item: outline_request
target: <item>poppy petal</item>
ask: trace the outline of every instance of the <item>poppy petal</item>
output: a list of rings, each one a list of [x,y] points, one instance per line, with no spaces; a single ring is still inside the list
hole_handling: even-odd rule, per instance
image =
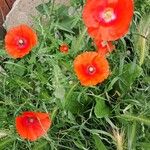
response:
[[[5,47],[6,51],[11,57],[16,58],[21,58],[28,54],[37,43],[37,36],[35,32],[29,27],[27,25],[21,24],[23,25],[20,25],[9,30],[6,35],[5,38]]]
[[[102,55],[106,55],[112,52],[115,48],[115,47],[111,41],[107,41],[109,42],[105,41],[99,40],[101,41],[97,40],[96,40],[94,41],[97,48],[97,52]]]
[[[36,112],[32,112],[28,111],[26,112],[22,112],[24,113],[20,116],[16,117],[16,127],[17,131],[22,138],[27,139],[31,141],[35,141],[36,140],[42,136],[47,132],[51,125],[51,119],[50,119],[48,114],[46,113]]]
[[[28,135],[26,128],[23,126],[22,121],[22,117],[16,117],[16,124],[17,130],[21,137],[23,138],[27,138],[28,137],[27,133]]]
[[[96,39],[102,38],[101,39],[101,40],[106,41],[113,41],[118,39],[125,35],[128,31],[130,25],[131,19],[132,21],[134,7],[133,0],[105,0],[107,1],[99,0],[100,1],[94,0],[90,0],[92,1],[87,1],[84,7],[82,17],[83,15],[83,20],[88,29],[88,32],[90,36]],[[95,5],[96,3],[96,7]]]
[[[60,45],[59,50],[63,53],[68,53],[69,47],[68,45],[64,43],[65,44]]]
[[[109,66],[108,62],[104,56],[99,54],[96,52],[84,52],[76,57],[74,61],[74,70],[77,76],[81,83],[81,85],[86,86],[90,86],[95,85],[102,82],[108,77],[109,73]]]

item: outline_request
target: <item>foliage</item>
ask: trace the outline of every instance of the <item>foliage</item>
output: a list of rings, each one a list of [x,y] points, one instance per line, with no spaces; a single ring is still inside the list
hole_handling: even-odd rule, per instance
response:
[[[35,24],[40,42],[37,47],[33,49],[31,53],[22,59],[11,59],[4,53],[4,48],[1,44],[0,57],[0,126],[0,149],[29,150],[45,150],[49,149],[54,150],[74,150],[78,149],[83,150],[112,150],[116,149],[121,150],[125,149],[132,150],[148,150],[150,146],[149,144],[150,138],[150,82],[150,59],[149,54],[140,64],[139,57],[141,54],[136,48],[136,38],[140,38],[140,34],[135,38],[135,33],[138,33],[137,28],[140,24],[139,22],[143,21],[143,17],[136,18],[136,14],[131,28],[131,32],[123,38],[115,43],[116,47],[116,51],[111,54],[109,58],[112,73],[108,80],[95,87],[83,87],[79,84],[73,71],[72,63],[76,55],[88,49],[94,50],[91,40],[87,34],[81,18],[81,12],[83,1],[77,1],[71,0],[72,6],[55,5],[51,2],[39,6],[38,9],[41,13],[40,17],[36,18]],[[31,142],[20,139],[16,132],[14,119],[16,115],[25,110],[32,110],[50,112],[51,116],[53,120],[53,124],[47,136],[35,142]],[[136,3],[136,9],[139,13],[148,12],[150,2],[137,0]],[[65,42],[69,44],[70,49],[67,55],[59,52],[59,45]]]
[[[135,6],[136,10],[143,14],[147,13],[145,14],[148,14],[150,11],[150,0],[135,0]]]

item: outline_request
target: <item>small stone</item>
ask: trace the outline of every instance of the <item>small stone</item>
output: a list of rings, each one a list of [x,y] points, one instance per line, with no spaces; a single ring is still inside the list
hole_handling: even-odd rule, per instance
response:
[[[48,0],[16,0],[13,5],[12,9],[11,10],[6,17],[6,19],[3,25],[7,30],[12,27],[16,26],[20,24],[26,24],[30,26],[33,26],[34,22],[34,17],[39,16],[39,12],[35,8],[43,3],[47,3],[50,1]],[[55,3],[65,4],[65,5],[69,3],[69,0],[55,0]]]

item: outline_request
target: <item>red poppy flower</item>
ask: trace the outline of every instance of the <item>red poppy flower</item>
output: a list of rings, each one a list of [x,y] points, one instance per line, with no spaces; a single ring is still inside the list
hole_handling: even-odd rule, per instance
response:
[[[65,44],[62,44],[59,48],[60,51],[64,53],[68,53],[69,47],[68,45],[64,43]]]
[[[83,11],[83,20],[88,29],[88,32],[92,38],[100,39],[106,41],[113,41],[118,39],[125,35],[128,31],[133,14],[134,5],[133,4],[133,0],[88,0],[85,5]]]
[[[112,52],[115,48],[115,46],[111,43],[113,42],[107,41],[109,42],[103,41],[95,40],[95,42],[97,49],[98,53],[103,54],[101,55],[105,55]]]
[[[51,121],[49,117],[49,114],[45,113],[37,112],[23,112],[23,114],[17,117],[16,118],[16,127],[17,131],[19,134],[23,139],[27,139],[31,141],[35,141],[36,140],[42,136],[47,132],[51,125]]]
[[[81,83],[81,85],[88,86],[96,85],[96,84],[100,83],[106,79],[108,77],[109,73],[109,66],[108,62],[104,56],[99,54],[96,52],[84,52],[76,57],[74,61],[74,70],[77,76]]]
[[[5,47],[7,52],[11,57],[16,58],[21,58],[28,54],[31,50],[37,43],[37,36],[35,32],[29,27],[26,25],[22,25],[24,24],[17,26],[13,28],[8,31],[5,37]]]

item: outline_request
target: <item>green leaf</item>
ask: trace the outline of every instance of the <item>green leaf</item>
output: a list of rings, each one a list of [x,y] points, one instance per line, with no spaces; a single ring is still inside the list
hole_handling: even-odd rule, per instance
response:
[[[65,109],[70,111],[71,113],[76,114],[80,112],[81,112],[82,108],[83,110],[83,106],[78,100],[78,95],[79,97],[78,93],[77,93],[74,91],[76,87],[78,84],[78,83],[72,86],[72,87],[67,94],[64,101],[63,105]]]
[[[23,76],[24,72],[26,71],[26,67],[24,65],[24,61],[20,61],[16,63],[12,61],[8,61],[6,62],[5,63],[5,68],[6,68],[11,72],[12,72],[17,75],[22,76]]]
[[[128,149],[130,150],[134,150],[136,146],[136,141],[137,135],[136,137],[137,131],[137,123],[135,122],[134,121],[131,125],[129,122],[128,127]]]
[[[49,2],[45,3],[43,3],[37,6],[36,9],[39,13],[43,14],[47,14],[49,11],[49,9],[52,4],[51,5],[51,0]]]
[[[43,141],[41,142],[40,142],[34,145],[34,146],[32,150],[41,150],[46,149],[48,142],[47,141]]]
[[[54,94],[56,98],[63,99],[65,94],[65,90],[63,86],[59,85],[59,86],[56,87],[58,88],[55,88]]]
[[[68,8],[69,10],[68,6],[64,5],[59,5],[56,13],[57,13],[58,19],[62,21],[63,21],[67,18],[68,19],[69,18],[68,13]]]
[[[143,71],[141,67],[134,63],[132,63],[124,65],[123,72],[120,76],[120,79],[119,86],[122,92],[126,93],[126,92],[132,88],[132,85],[136,79],[137,78],[141,75]]]
[[[94,133],[93,138],[95,142],[95,144],[96,150],[107,150],[107,149],[101,140],[99,136],[100,135],[95,134]]]
[[[124,119],[128,121],[133,121],[131,122],[135,121],[146,124],[146,125],[150,126],[150,119],[142,116],[136,116],[128,114],[122,114],[124,115],[120,115],[119,118]]]
[[[110,84],[108,85],[107,90],[108,91],[112,90],[114,85],[119,79],[119,77],[115,77],[115,78],[111,80]]]
[[[143,79],[144,82],[150,84],[150,76],[145,76]]]
[[[85,148],[82,142],[81,142],[78,138],[76,142],[75,140],[73,141],[76,146],[81,150],[87,150],[87,148]]]
[[[149,15],[145,15],[140,21],[138,25],[138,26],[135,27],[139,30],[137,30],[135,35],[134,36],[135,49],[137,52],[137,56],[138,54],[139,60],[138,58],[140,66],[146,62],[146,57],[148,57],[149,53],[149,47],[150,41],[149,43],[150,39],[149,41],[150,37],[150,15],[148,14]]]
[[[48,91],[48,90],[43,87],[40,91],[39,94],[39,98],[43,100],[44,100],[48,101],[46,100],[50,99],[50,95]]]
[[[31,89],[32,91],[33,87],[29,85],[28,81],[27,81],[24,79],[20,77],[15,77],[14,80],[15,84],[16,82],[18,86],[26,89]],[[14,84],[13,82],[12,84]],[[12,81],[13,81],[13,80],[12,79]]]
[[[70,28],[69,26],[64,26],[64,25],[59,23],[59,24],[54,25],[60,30],[68,32],[74,34],[74,33]]]
[[[65,94],[65,90],[62,83],[60,82],[63,82],[62,79],[65,79],[64,75],[63,75],[61,70],[59,66],[58,65],[54,65],[54,71],[53,84],[54,90],[55,88],[54,94],[56,98],[60,99],[64,99]]]
[[[142,149],[143,147],[143,150],[149,150],[150,148],[150,143],[142,142],[139,144]]]
[[[70,95],[65,99],[65,109],[70,111],[71,113],[75,114],[80,113],[83,108],[82,104],[78,102],[77,98],[78,100],[78,93],[74,93]]]
[[[14,140],[15,139],[9,138],[5,138],[7,139],[0,140],[0,150],[6,149],[7,146],[11,144]]]
[[[109,107],[106,105],[104,100],[102,99],[96,99],[96,104],[94,110],[94,112],[97,118],[100,118],[107,117],[110,113]]]

